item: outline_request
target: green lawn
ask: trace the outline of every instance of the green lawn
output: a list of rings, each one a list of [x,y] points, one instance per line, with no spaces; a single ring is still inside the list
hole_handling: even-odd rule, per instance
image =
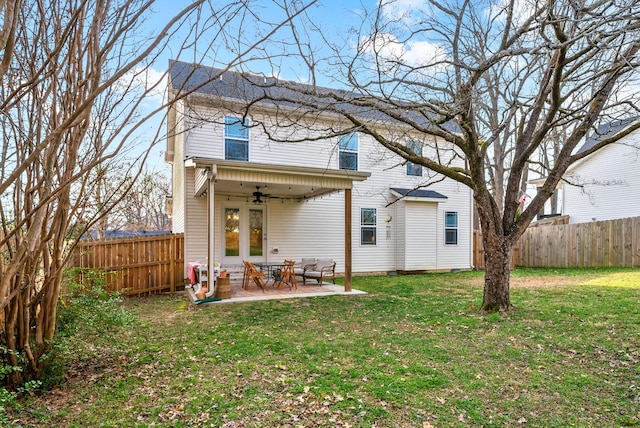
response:
[[[199,426],[260,427],[284,426],[421,427],[477,426],[596,427],[640,426],[640,270],[526,270],[513,272],[512,301],[519,308],[507,316],[478,314],[482,291],[482,273],[473,272],[385,277],[355,277],[353,286],[371,294],[359,296],[334,296],[193,308],[183,296],[168,296],[126,301],[139,320],[137,327],[117,332],[116,338],[94,337],[69,354],[67,382],[49,393],[24,399],[22,410],[12,415],[17,425],[68,426]]]

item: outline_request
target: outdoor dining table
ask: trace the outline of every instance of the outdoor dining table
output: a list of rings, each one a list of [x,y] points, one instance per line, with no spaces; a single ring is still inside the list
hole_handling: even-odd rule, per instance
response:
[[[266,272],[269,278],[273,279],[273,286],[280,280],[280,273],[281,269],[285,266],[285,262],[257,262],[253,264],[258,267],[261,272]]]

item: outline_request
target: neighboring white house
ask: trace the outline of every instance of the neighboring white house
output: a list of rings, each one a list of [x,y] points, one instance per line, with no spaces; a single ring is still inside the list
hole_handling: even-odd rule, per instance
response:
[[[636,130],[615,143],[608,145],[583,159],[570,168],[565,175],[566,181],[562,184],[563,193],[562,214],[569,216],[570,223],[580,223],[640,216],[640,130]],[[614,122],[602,126],[586,140],[578,152],[586,150],[605,137],[613,135],[626,127],[638,118]]]
[[[439,177],[386,151],[368,135],[356,133],[330,138],[313,139],[323,129],[340,127],[341,119],[334,115],[322,114],[312,118],[299,118],[310,125],[294,130],[276,123],[274,102],[262,101],[254,104],[244,119],[240,113],[254,94],[252,84],[258,77],[228,71],[211,82],[201,85],[220,70],[175,61],[170,64],[170,93],[172,97],[194,90],[170,109],[166,159],[173,169],[172,219],[174,233],[185,233],[185,263],[196,261],[218,262],[223,266],[239,266],[244,261],[280,261],[305,257],[332,258],[337,261],[336,272],[430,271],[472,268],[472,193],[470,189],[452,180]],[[381,132],[395,132],[399,125],[381,119]],[[302,142],[277,142],[273,140],[292,134]],[[430,174],[434,185],[420,189]],[[299,113],[299,108],[291,107],[291,114]],[[282,104],[277,114],[282,115]]]

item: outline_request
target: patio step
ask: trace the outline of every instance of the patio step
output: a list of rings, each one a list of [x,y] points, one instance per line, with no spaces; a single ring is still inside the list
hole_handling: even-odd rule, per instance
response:
[[[242,265],[226,265],[222,268],[227,271],[227,275],[228,275],[230,279],[230,283],[241,283],[243,278],[244,272],[244,266]]]

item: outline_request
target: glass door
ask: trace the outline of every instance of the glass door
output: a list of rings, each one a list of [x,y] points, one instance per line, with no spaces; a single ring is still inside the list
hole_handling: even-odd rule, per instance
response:
[[[264,231],[263,227],[264,223],[264,213],[262,208],[249,208],[249,258],[253,261],[254,257],[261,260],[264,258]]]
[[[225,225],[224,228],[225,232],[224,237],[224,248],[223,253],[225,258],[230,257],[240,257],[240,208],[224,208],[224,214]]]
[[[265,260],[265,216],[264,207],[246,205],[248,206],[229,206],[223,207],[224,236],[222,238],[222,246],[223,264],[241,264],[242,260],[246,260],[257,262]]]

